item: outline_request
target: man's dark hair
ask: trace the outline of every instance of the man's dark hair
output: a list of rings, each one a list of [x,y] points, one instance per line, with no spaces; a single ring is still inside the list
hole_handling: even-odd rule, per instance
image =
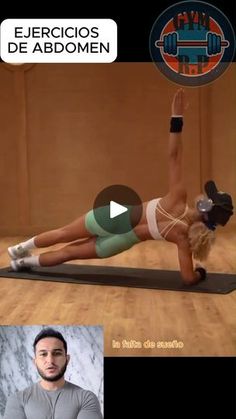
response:
[[[64,350],[65,348],[65,352],[67,355],[67,343],[61,333],[57,331],[52,328],[45,328],[36,336],[33,344],[34,352],[36,351],[36,346],[38,342],[42,339],[50,337],[56,338],[63,342]]]

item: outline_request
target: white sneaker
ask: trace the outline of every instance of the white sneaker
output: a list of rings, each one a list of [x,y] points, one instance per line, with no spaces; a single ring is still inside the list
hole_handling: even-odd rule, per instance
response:
[[[26,250],[20,245],[14,245],[16,246],[8,247],[8,253],[11,258],[11,259],[15,260],[19,258],[22,258],[27,256],[31,256],[31,253],[27,250]]]
[[[24,259],[19,259],[15,260],[12,260],[10,263],[10,265],[13,271],[17,271],[26,270],[30,269],[30,267],[26,267],[24,263]]]

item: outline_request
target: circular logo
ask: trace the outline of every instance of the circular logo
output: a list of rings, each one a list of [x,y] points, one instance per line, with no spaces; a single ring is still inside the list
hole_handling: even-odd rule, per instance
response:
[[[156,20],[151,31],[149,43],[151,58],[161,72],[168,78],[176,83],[187,86],[200,86],[212,82],[222,74],[233,60],[235,51],[235,35],[232,27],[226,16],[217,8],[207,3],[199,1],[184,1],[173,5],[164,11]]]
[[[123,234],[132,230],[140,221],[142,214],[142,201],[136,192],[127,186],[121,185],[112,185],[107,187],[100,192],[94,201],[93,210],[94,216],[96,221],[102,229],[111,234]]]

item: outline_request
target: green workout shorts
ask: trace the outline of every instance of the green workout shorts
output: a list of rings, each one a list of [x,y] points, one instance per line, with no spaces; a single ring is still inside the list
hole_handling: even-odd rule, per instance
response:
[[[132,228],[131,222],[127,218],[127,227],[131,229],[127,233],[117,234],[112,233],[112,231],[119,231],[119,225],[120,221],[119,217],[115,217],[112,219],[108,216],[109,212],[109,206],[99,208],[95,210],[102,212],[99,214],[104,214],[104,220],[107,220],[108,231],[102,228],[97,222],[94,215],[94,211],[90,210],[85,217],[85,226],[88,231],[93,235],[98,236],[95,244],[97,256],[101,258],[109,257],[122,252],[130,248],[135,244],[139,243],[141,240],[135,233]],[[124,222],[124,219],[121,221]]]

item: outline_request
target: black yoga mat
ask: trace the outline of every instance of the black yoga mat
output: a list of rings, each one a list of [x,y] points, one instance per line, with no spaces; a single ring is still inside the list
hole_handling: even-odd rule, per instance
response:
[[[236,274],[212,273],[207,273],[207,279],[195,285],[190,286],[184,285],[178,271],[174,271],[151,269],[146,269],[122,267],[84,265],[80,265],[65,263],[54,267],[46,268],[41,267],[23,271],[17,272],[12,271],[10,267],[0,269],[0,277],[36,280],[74,283],[79,284],[116,286],[153,289],[209,293],[226,294],[236,289]]]

